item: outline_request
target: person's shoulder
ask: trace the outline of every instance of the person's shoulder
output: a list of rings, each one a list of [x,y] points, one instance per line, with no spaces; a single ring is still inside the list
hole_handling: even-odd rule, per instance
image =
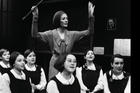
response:
[[[10,78],[9,74],[8,73],[4,73],[3,75],[2,73],[2,77],[6,80],[9,80]]]
[[[76,71],[78,71],[82,70],[82,67],[76,67]]]
[[[81,69],[82,67],[81,65],[80,67],[76,67],[76,69]]]
[[[49,31],[53,32],[58,30],[56,29],[52,29],[50,30]]]
[[[131,75],[129,72],[123,71],[125,77],[130,77]]]
[[[35,64],[36,69],[37,67],[40,68],[41,68],[41,66],[37,64]]]
[[[52,79],[50,80],[49,81],[47,85],[47,90],[50,89],[51,89],[57,86],[56,81]]]
[[[52,80],[49,80],[48,84],[52,85],[56,84],[56,81],[54,79],[50,79]]]
[[[47,35],[45,34],[50,35],[51,34],[56,30],[54,29],[50,30],[46,30],[42,32],[39,32],[39,34],[44,35],[44,34]]]
[[[56,78],[57,80],[56,76],[55,76],[51,78],[48,83],[48,86],[56,85]]]
[[[103,68],[98,64],[94,63],[94,64],[97,69],[97,70],[101,70]]]
[[[110,77],[111,73],[111,70],[109,70],[105,72],[104,75],[109,75]]]
[[[69,34],[73,34],[78,32],[79,31],[70,30],[66,30],[66,33]]]
[[[55,35],[57,34],[56,31],[57,33],[57,29],[51,29],[53,30],[49,30],[48,33]]]
[[[3,62],[3,61],[0,61],[0,65],[2,68]]]

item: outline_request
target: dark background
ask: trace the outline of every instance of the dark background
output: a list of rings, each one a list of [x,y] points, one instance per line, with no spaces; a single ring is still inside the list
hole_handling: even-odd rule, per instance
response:
[[[93,36],[93,40],[91,40],[90,36],[85,37],[74,45],[72,52],[77,56],[78,64],[81,65],[84,63],[83,54],[83,52],[91,47],[98,46],[104,47],[104,55],[96,55],[96,62],[102,66],[104,71],[106,71],[110,69],[110,62],[109,64],[110,57],[113,53],[113,48],[114,38],[126,39],[130,39],[131,37],[131,4],[130,0],[95,0],[97,1],[90,0],[96,5],[94,14],[95,16],[95,32]],[[22,20],[22,17],[26,15],[30,10],[33,5],[37,4],[40,0],[0,0],[0,48],[6,48],[10,50],[11,52],[15,50],[22,52],[23,52],[28,48],[32,48],[36,49],[37,55],[37,63],[43,66],[46,72],[47,75],[48,71],[48,68],[49,62],[51,55],[49,50],[50,50],[48,45],[41,42],[32,38],[31,37],[31,27],[32,15],[30,15],[24,20]],[[58,10],[63,10],[68,14],[69,18],[69,25],[68,29],[71,30],[83,30],[87,29],[88,25],[88,0],[44,0],[44,2],[39,5],[39,31],[49,30],[50,29],[54,29],[52,23],[52,18],[54,13]],[[117,19],[116,30],[110,31],[106,30],[106,23],[105,21],[109,18],[113,18]],[[129,72],[131,68],[130,64],[131,60],[130,56],[125,56],[126,63],[125,70]]]

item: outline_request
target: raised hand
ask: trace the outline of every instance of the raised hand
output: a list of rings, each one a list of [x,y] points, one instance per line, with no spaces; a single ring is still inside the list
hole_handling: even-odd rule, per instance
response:
[[[38,17],[39,11],[38,12],[38,7],[34,6],[32,6],[31,11],[32,9],[32,13],[34,17]]]
[[[93,7],[93,5],[90,1],[88,4],[88,9],[89,17],[93,16],[95,5]]]

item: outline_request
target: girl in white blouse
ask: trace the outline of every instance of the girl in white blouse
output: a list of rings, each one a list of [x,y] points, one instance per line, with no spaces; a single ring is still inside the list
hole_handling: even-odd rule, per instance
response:
[[[124,60],[123,56],[119,54],[116,54],[112,56],[111,61],[111,65],[112,69],[108,71],[104,74],[104,84],[103,82],[104,86],[104,93],[131,93],[131,77],[129,73],[124,71],[123,69],[124,67]]]
[[[25,65],[25,61],[23,60],[25,60],[23,55],[18,52],[15,51],[11,53],[10,59],[10,63],[12,67],[12,69],[8,72],[4,74],[3,75],[5,86],[3,88],[6,92],[3,93],[31,93],[31,89],[30,80],[28,76],[23,72]]]
[[[77,79],[73,74],[74,70],[75,71],[77,63],[76,61],[76,57],[74,55],[70,54],[66,55],[61,55],[58,59],[55,65],[53,66],[60,72],[52,78],[49,82],[47,86],[47,92],[50,93],[80,93],[80,87],[79,83]]]
[[[9,50],[5,49],[0,49],[0,70],[1,74],[3,74],[7,72],[7,71],[11,69],[11,67],[9,61],[10,57],[10,53]]]
[[[95,58],[94,52],[91,50],[87,50],[85,53],[84,58],[86,61],[86,62],[83,66],[79,67],[76,68],[76,77],[77,77],[81,87],[81,93],[94,93],[94,92],[98,93],[102,93],[104,91],[100,91],[103,90],[103,79],[104,81],[103,72],[101,66],[100,67],[97,63],[96,64],[94,60]]]
[[[45,73],[42,67],[36,64],[36,55],[34,51],[30,49],[27,49],[24,53],[25,59],[27,63],[25,65],[25,70],[26,74],[28,74],[31,79],[31,83],[32,87],[33,91],[32,89],[33,93],[46,93],[46,89],[45,89],[47,82],[46,83],[46,78]]]

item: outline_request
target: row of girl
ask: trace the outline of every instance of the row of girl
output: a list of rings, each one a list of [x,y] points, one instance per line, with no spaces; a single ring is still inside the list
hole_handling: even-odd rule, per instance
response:
[[[131,75],[123,70],[124,64],[124,57],[119,54],[113,55],[111,61],[111,65],[112,69],[111,70],[104,73],[103,72],[101,66],[100,66],[94,62],[95,56],[93,51],[91,50],[86,51],[84,57],[86,61],[86,62],[83,66],[79,67],[77,67],[77,61],[75,55],[71,54],[66,54],[60,55],[57,61],[54,65],[54,66],[59,72],[52,78],[47,82],[45,75],[45,73],[42,67],[36,64],[36,55],[34,51],[35,50],[27,49],[24,53],[24,55],[19,52],[15,51],[10,54],[8,50],[6,49],[1,49],[0,52],[1,61],[0,62],[0,93],[131,93]]]

